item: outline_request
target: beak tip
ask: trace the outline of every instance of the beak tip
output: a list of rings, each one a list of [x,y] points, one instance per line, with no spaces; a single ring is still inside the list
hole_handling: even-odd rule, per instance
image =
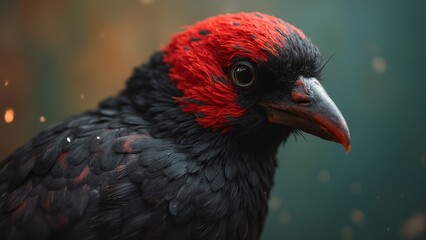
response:
[[[339,141],[344,147],[346,151],[346,153],[349,153],[351,149],[351,140],[350,133],[345,120],[344,119],[342,115],[342,121],[340,125],[341,126],[336,136]]]
[[[347,133],[340,143],[343,145],[346,151],[346,153],[349,153],[351,149],[351,142],[349,132],[348,130]]]
[[[351,149],[351,145],[349,144],[345,144],[344,147],[346,151],[346,153],[349,153]]]

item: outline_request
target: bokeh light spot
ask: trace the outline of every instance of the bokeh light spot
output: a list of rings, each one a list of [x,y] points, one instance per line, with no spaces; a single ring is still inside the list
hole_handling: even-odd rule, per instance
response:
[[[421,158],[421,162],[425,167],[426,165],[426,154],[424,154]]]
[[[403,225],[403,226],[401,230],[401,234],[403,239],[418,239],[422,234],[425,238],[426,236],[426,215],[418,213],[409,218]]]
[[[276,197],[277,196],[272,196],[269,201],[269,207],[271,210],[275,210],[279,208],[281,204],[281,202],[280,198]]]
[[[330,173],[327,171],[321,171],[318,176],[320,182],[325,184],[326,182],[327,184],[330,180]]]
[[[387,65],[385,59],[382,57],[374,57],[372,60],[372,68],[378,73],[384,73],[386,71]]]
[[[364,213],[360,210],[354,210],[353,212],[352,210],[351,217],[350,215],[352,222],[354,222],[356,224],[360,224],[364,222],[365,218],[365,217]]]
[[[346,226],[341,229],[340,234],[342,240],[350,240],[354,239],[354,233],[351,227],[347,226]]]
[[[5,110],[4,117],[4,121],[7,123],[12,123],[14,120],[15,116],[15,112],[12,108],[8,108]]]
[[[291,220],[291,216],[288,212],[284,211],[283,211],[279,214],[278,219],[281,224],[288,224]]]
[[[40,116],[39,121],[41,123],[45,123],[46,122],[46,118],[44,116]]]

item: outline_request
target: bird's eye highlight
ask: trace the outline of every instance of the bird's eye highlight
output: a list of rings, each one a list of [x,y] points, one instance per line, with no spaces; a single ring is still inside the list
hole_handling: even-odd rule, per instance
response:
[[[247,61],[242,61],[235,64],[231,67],[230,73],[230,77],[234,85],[238,87],[243,88],[245,89],[250,87],[254,84],[256,79],[255,68],[252,63],[251,63]]]

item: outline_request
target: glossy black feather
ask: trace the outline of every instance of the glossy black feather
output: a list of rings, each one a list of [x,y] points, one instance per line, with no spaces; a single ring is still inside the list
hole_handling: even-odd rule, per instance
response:
[[[150,62],[136,69],[127,84],[127,88],[118,96],[109,98],[101,103],[98,110],[81,114],[64,122],[48,128],[1,163],[0,170],[0,239],[249,239],[259,239],[267,211],[267,201],[273,182],[273,176],[276,165],[275,153],[280,142],[291,133],[279,131],[274,127],[259,128],[263,121],[257,118],[235,121],[236,133],[224,134],[204,128],[197,124],[193,115],[183,113],[174,98],[182,96],[168,77],[168,66],[164,65],[162,52],[153,55]],[[248,122],[254,123],[245,129],[239,127]],[[253,134],[250,138],[245,137],[248,133]],[[247,104],[242,97],[242,105]]]

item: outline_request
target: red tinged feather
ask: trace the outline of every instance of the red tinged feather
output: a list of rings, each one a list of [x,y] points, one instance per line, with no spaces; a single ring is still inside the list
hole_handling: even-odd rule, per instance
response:
[[[38,197],[33,197],[31,198],[27,198],[20,204],[18,208],[15,209],[11,215],[11,223],[15,223],[19,222],[21,224],[25,224],[31,217],[36,206],[37,200],[38,202]]]
[[[69,153],[67,152],[63,152],[59,155],[57,163],[59,167],[63,170],[65,170],[68,166],[67,158]]]
[[[137,153],[141,151],[141,143],[143,143],[143,140],[146,139],[150,138],[148,135],[136,134],[128,136],[117,139],[114,150],[119,153]]]
[[[11,222],[13,222],[13,223],[17,221],[17,219],[27,211],[27,201],[29,200],[25,200],[25,201],[21,203],[17,209],[15,209],[11,217]]]
[[[53,209],[55,205],[54,205],[55,203],[53,202],[57,201],[56,196],[57,198],[57,192],[53,191],[48,191],[44,197],[43,202],[42,200],[42,205],[41,205],[44,211],[48,213],[52,213],[55,209]]]
[[[227,70],[236,58],[247,58],[254,62],[267,61],[268,54],[277,55],[278,51],[275,46],[285,47],[286,43],[283,35],[296,34],[305,39],[303,32],[292,25],[272,16],[259,13],[241,13],[237,14],[226,14],[213,17],[200,22],[173,37],[170,44],[164,50],[166,54],[164,60],[171,67],[169,77],[175,81],[177,88],[183,92],[185,96],[176,98],[176,101],[180,103],[184,112],[191,113],[197,117],[197,121],[205,127],[209,127],[227,132],[232,128],[228,120],[237,118],[243,115],[246,110],[237,104],[238,95],[235,91],[227,75]]]
[[[58,220],[58,225],[61,227],[66,226],[69,222],[67,217],[65,216],[60,216]]]
[[[88,176],[90,172],[89,166],[86,166],[78,176],[72,180],[72,182],[75,186],[76,185],[78,184]]]

